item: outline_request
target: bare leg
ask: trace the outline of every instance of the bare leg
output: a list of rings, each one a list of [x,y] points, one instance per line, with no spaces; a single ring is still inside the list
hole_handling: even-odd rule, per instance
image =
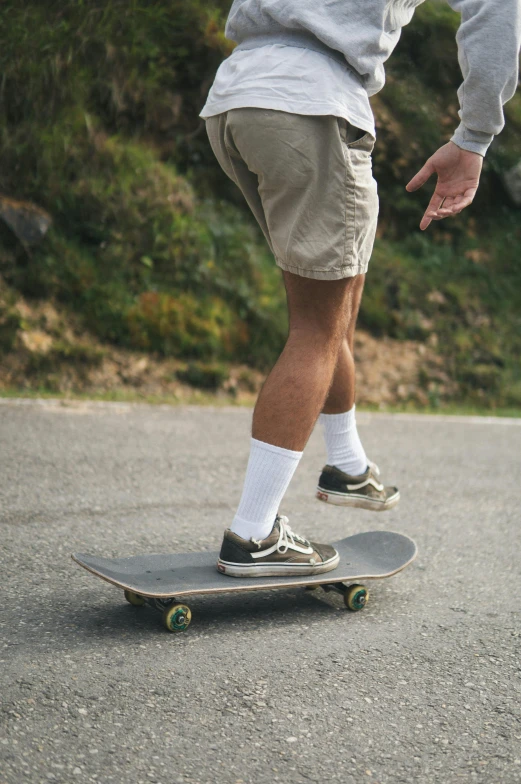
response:
[[[354,407],[355,395],[355,367],[353,354],[355,327],[363,290],[364,276],[359,276],[351,294],[351,300],[349,306],[349,319],[345,335],[340,347],[332,383],[322,411],[327,416],[321,417],[328,456],[328,463],[320,476],[317,496],[320,500],[348,507],[357,507],[378,511],[392,508],[399,502],[400,496],[398,489],[393,486],[383,486],[379,477],[379,470],[367,457],[357,432]],[[337,468],[345,474],[361,477],[364,473],[364,481],[353,487],[339,485]]]
[[[360,288],[357,277],[331,281],[315,280],[284,272],[289,315],[289,335],[284,349],[262,388],[254,411],[252,434],[254,438],[289,450],[302,451],[311,433],[326,398],[338,360],[340,346],[348,332],[353,304],[361,298],[353,294]]]
[[[341,343],[332,382],[322,412],[328,414],[342,413],[351,410],[355,401],[355,365],[353,353],[355,328],[365,280],[365,275],[359,275],[352,279],[353,283],[349,293],[348,308],[349,316],[345,336]]]

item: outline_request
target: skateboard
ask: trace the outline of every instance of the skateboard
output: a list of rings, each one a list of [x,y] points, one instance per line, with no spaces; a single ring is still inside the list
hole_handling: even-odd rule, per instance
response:
[[[126,600],[133,606],[149,605],[163,614],[163,622],[168,631],[179,632],[186,630],[191,621],[191,610],[182,600],[185,596],[302,587],[311,590],[319,588],[340,593],[347,608],[352,611],[364,609],[369,597],[369,591],[360,581],[389,577],[402,570],[413,561],[417,553],[416,543],[407,536],[385,531],[373,531],[356,534],[333,543],[340,556],[339,564],[334,570],[317,575],[237,578],[223,575],[216,570],[218,552],[199,552],[143,555],[112,559],[78,553],[72,555],[73,560],[88,571],[123,590]]]

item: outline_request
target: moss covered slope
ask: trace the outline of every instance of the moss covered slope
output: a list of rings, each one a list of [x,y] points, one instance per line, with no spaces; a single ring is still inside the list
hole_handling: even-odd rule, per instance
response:
[[[70,309],[96,338],[118,345],[183,359],[242,362],[265,369],[275,358],[285,334],[284,298],[279,276],[259,231],[235,191],[214,162],[198,114],[218,63],[231,50],[222,33],[229,2],[120,0],[40,3],[29,0],[6,0],[0,20],[0,53],[2,74],[0,191],[38,204],[50,212],[54,223],[43,243],[28,254],[3,227],[0,233],[0,275],[5,289],[0,301],[0,351],[15,347],[16,321],[11,301],[18,291],[27,297],[51,299]],[[521,331],[520,210],[510,203],[502,184],[502,173],[521,158],[521,96],[507,105],[508,125],[487,156],[482,187],[473,208],[456,221],[446,222],[422,236],[416,228],[428,195],[406,195],[403,185],[457,124],[456,88],[460,80],[454,37],[458,19],[444,4],[427,3],[418,10],[414,23],[407,28],[388,70],[388,84],[374,102],[379,134],[374,168],[380,184],[381,226],[361,316],[362,324],[376,335],[424,341],[441,354],[451,383],[443,386],[428,376],[422,381],[433,404],[450,397],[499,405],[521,405]]]

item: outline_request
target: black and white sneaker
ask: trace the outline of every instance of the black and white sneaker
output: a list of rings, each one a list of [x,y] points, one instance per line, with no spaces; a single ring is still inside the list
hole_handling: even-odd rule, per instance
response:
[[[217,569],[224,574],[235,577],[288,576],[314,575],[335,569],[339,561],[338,553],[333,546],[311,542],[292,531],[285,516],[277,516],[271,533],[264,540],[244,539],[227,529],[225,533],[217,565]]]
[[[317,488],[316,495],[317,499],[334,505],[355,507],[367,509],[374,511],[385,511],[397,505],[400,499],[400,494],[398,488],[391,486],[384,486],[380,481],[380,473],[377,465],[370,462],[365,473],[358,476],[349,475],[334,466],[326,465],[322,471]]]

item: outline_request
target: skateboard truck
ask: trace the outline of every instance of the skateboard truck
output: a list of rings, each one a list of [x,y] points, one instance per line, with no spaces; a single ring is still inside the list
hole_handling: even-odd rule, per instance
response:
[[[126,600],[133,606],[144,606],[145,604],[162,613],[164,626],[171,632],[181,632],[187,629],[191,621],[191,610],[187,605],[178,603],[173,598],[166,599],[143,596],[125,589],[124,594]],[[363,609],[367,603],[369,596],[368,590],[360,584],[348,585],[341,583],[333,583],[331,584],[319,584],[305,586],[306,590],[314,590],[320,587],[326,592],[334,591],[343,596],[345,606],[350,610],[355,612]]]
[[[190,608],[186,605],[176,603],[175,599],[166,599],[142,596],[126,589],[124,592],[125,599],[133,606],[143,606],[146,604],[163,614],[163,623],[168,631],[176,632],[185,631],[188,627],[191,621],[191,613]]]
[[[359,611],[365,607],[369,599],[369,591],[362,585],[357,584],[349,585],[342,583],[331,583],[329,584],[323,584],[306,586],[306,590],[314,590],[320,587],[326,592],[334,591],[342,595],[347,608],[352,611]]]

